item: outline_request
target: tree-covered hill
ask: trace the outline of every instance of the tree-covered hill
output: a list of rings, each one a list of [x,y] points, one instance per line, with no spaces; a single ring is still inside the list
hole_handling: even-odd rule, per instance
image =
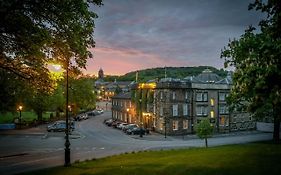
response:
[[[227,72],[222,69],[219,70],[213,67],[207,66],[200,66],[196,67],[162,67],[147,69],[142,70],[138,70],[138,77],[138,81],[142,82],[146,82],[146,81],[158,78],[160,79],[165,77],[165,68],[166,70],[167,77],[176,78],[184,78],[187,76],[195,76],[201,73],[202,73],[203,70],[208,69],[209,69],[215,73],[222,77],[226,77]],[[136,78],[136,73],[137,71],[133,71],[121,76],[113,76],[107,75],[105,79],[105,81],[114,81],[115,79],[118,81],[134,81]]]

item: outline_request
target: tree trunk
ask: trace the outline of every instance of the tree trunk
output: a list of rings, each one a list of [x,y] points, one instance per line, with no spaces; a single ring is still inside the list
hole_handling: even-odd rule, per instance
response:
[[[42,123],[42,112],[39,112],[37,113],[38,117],[38,122],[41,123]]]
[[[206,137],[205,139],[205,145],[207,149],[208,147],[208,142]]]
[[[280,119],[278,115],[278,113],[274,113],[274,124],[273,139],[274,143],[279,143],[280,141]]]

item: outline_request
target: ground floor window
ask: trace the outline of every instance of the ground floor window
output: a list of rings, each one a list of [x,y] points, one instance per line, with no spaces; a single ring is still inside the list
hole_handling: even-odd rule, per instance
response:
[[[183,120],[183,129],[188,129],[188,120]]]
[[[229,122],[228,117],[224,116],[220,116],[219,125],[222,126],[228,126],[229,124]]]
[[[178,121],[173,121],[173,130],[178,130]]]

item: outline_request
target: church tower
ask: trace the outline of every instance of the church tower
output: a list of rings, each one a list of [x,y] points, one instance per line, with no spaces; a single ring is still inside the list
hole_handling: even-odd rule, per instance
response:
[[[98,77],[99,79],[103,79],[104,77],[104,72],[101,67],[98,72]]]

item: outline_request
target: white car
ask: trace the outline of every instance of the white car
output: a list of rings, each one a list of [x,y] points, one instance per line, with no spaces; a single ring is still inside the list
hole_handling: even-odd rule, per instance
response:
[[[129,124],[127,123],[119,123],[121,124],[117,125],[117,128],[123,130],[123,128],[127,125]]]

